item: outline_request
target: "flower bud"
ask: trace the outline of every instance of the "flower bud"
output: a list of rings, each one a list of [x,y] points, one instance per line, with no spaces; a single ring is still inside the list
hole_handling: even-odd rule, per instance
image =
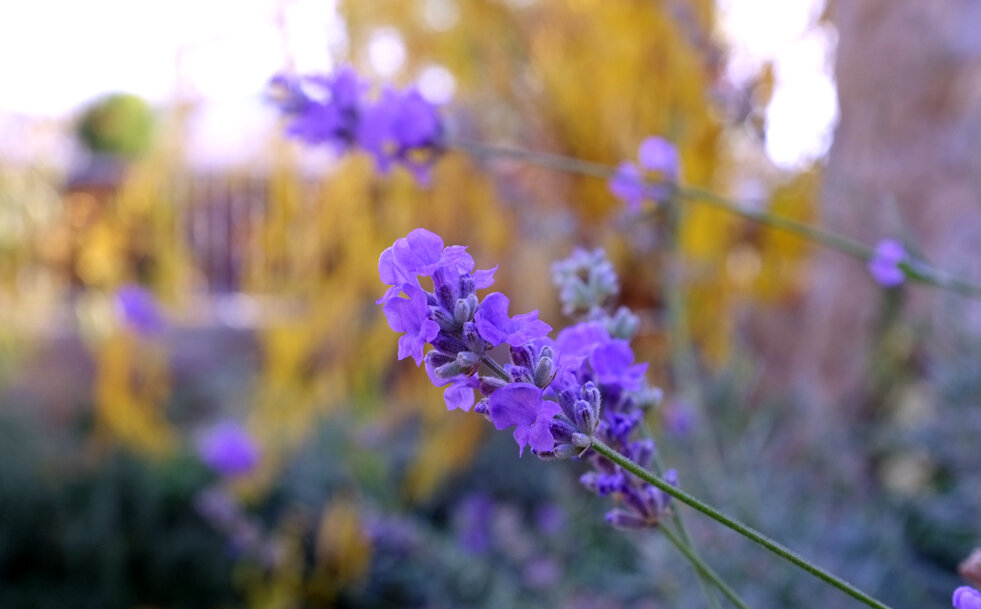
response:
[[[521,366],[514,365],[510,367],[509,372],[512,382],[519,383],[533,383],[533,377],[531,371]]]
[[[581,449],[587,448],[592,445],[592,439],[589,435],[577,432],[571,435],[571,444]]]
[[[549,357],[541,357],[538,362],[534,370],[533,377],[535,385],[541,388],[546,387],[552,380],[555,373],[552,359]]]
[[[426,364],[434,369],[449,363],[455,361],[455,356],[438,350],[432,350],[427,353],[424,359],[425,359]]]
[[[471,301],[461,298],[456,301],[453,311],[453,318],[458,325],[461,326],[472,318],[475,308],[472,308]]]
[[[447,363],[435,368],[435,372],[438,377],[446,379],[451,378],[463,374],[472,374],[480,360],[479,356],[469,351],[464,350],[459,352],[453,361]]]
[[[635,514],[619,509],[614,509],[606,513],[605,518],[608,523],[616,528],[627,530],[636,530],[650,528],[656,525],[656,522],[651,522]]]
[[[575,446],[572,444],[564,443],[556,446],[553,452],[556,458],[563,459],[569,459],[578,457],[582,453],[582,449]]]
[[[475,295],[476,286],[473,278],[468,272],[459,277],[459,289],[461,298],[467,298]]]
[[[489,408],[488,406],[489,402],[488,398],[483,398],[476,403],[473,408],[472,411],[483,416],[487,421],[492,421],[489,412]]]
[[[459,327],[454,318],[446,310],[438,306],[431,307],[431,317],[439,326],[441,330],[448,332],[453,332]]]
[[[430,342],[436,349],[448,353],[455,354],[468,349],[467,348],[463,341],[444,332],[440,332],[435,339]]]
[[[508,384],[505,380],[492,376],[480,376],[478,379],[478,387],[481,393],[486,396],[490,396],[495,390],[502,388]]]
[[[548,422],[550,432],[554,439],[559,443],[565,443],[570,442],[573,436],[577,431],[571,424],[559,418],[553,418]]]
[[[638,317],[625,307],[620,307],[613,316],[606,318],[606,328],[611,337],[630,340],[637,333],[640,323]]]
[[[596,413],[590,403],[585,400],[580,400],[576,403],[574,412],[576,424],[579,430],[590,437],[595,431],[598,420]]]
[[[601,406],[602,396],[600,391],[591,380],[583,385],[580,391],[580,394],[583,400],[587,401],[597,414],[599,413]]]
[[[479,364],[481,359],[479,355],[470,351],[465,350],[458,353],[456,357],[456,363],[466,369],[475,369]]]
[[[534,370],[534,355],[531,347],[527,346],[516,347],[512,346],[510,349],[511,357],[512,362],[516,365],[530,370]]]
[[[469,321],[463,324],[463,337],[468,349],[476,353],[483,353],[486,349],[486,344],[482,337],[479,335],[475,322]]]

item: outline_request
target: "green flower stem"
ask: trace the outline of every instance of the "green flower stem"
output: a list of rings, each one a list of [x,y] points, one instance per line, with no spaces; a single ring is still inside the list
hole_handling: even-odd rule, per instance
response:
[[[644,481],[649,483],[681,502],[699,511],[727,527],[760,545],[818,578],[842,591],[865,604],[876,609],[891,609],[846,581],[815,565],[789,549],[748,526],[726,515],[689,494],[673,486],[599,440],[594,440],[592,448],[598,453]]]
[[[706,563],[694,552],[690,545],[684,542],[679,535],[671,531],[670,527],[662,526],[659,531],[689,560],[700,575],[719,589],[726,598],[739,609],[749,609],[735,591]]]
[[[674,196],[679,200],[707,205],[767,226],[794,234],[804,239],[834,249],[864,262],[869,260],[874,253],[872,248],[851,239],[788,217],[761,210],[755,209],[702,188],[687,186],[674,186]],[[453,139],[448,142],[449,147],[458,149],[478,158],[506,158],[542,167],[575,174],[606,179],[614,175],[616,167],[560,155],[492,145],[461,139]],[[916,261],[899,264],[910,280],[948,290],[968,297],[981,298],[981,286]]]
[[[481,361],[497,376],[503,380],[507,381],[511,380],[510,376],[501,364],[487,354],[483,354],[481,357]]]

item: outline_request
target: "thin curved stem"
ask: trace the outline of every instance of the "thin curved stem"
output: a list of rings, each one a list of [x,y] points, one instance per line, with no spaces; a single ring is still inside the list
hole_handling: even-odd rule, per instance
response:
[[[680,537],[671,531],[669,527],[661,526],[660,531],[692,564],[698,573],[706,580],[710,582],[734,605],[739,609],[750,609],[738,595],[717,573],[694,552],[690,545],[685,543]]]
[[[869,260],[875,252],[872,248],[846,237],[806,223],[761,209],[756,209],[703,188],[688,186],[674,186],[674,195],[678,200],[707,205],[764,225],[793,234],[812,242],[834,249],[864,262]],[[479,158],[506,158],[538,166],[579,175],[606,179],[614,175],[616,167],[555,154],[491,145],[457,138],[449,141],[447,145]],[[975,284],[925,264],[919,261],[900,263],[910,280],[948,290],[971,298],[981,298],[981,286]]]
[[[632,474],[654,486],[683,503],[697,510],[818,578],[867,605],[876,609],[890,609],[889,606],[868,595],[850,583],[815,565],[788,548],[746,525],[732,518],[684,491],[675,487],[599,440],[594,440],[592,447],[595,451]]]
[[[483,354],[481,357],[481,361],[497,376],[503,380],[508,381],[512,380],[510,376],[501,364],[487,354]]]

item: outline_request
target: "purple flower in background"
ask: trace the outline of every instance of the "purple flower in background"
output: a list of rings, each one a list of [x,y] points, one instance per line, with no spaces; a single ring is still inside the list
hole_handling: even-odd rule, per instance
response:
[[[373,156],[380,171],[387,172],[394,162],[402,162],[422,181],[427,180],[429,168],[442,148],[442,124],[436,107],[428,101],[414,88],[402,93],[386,87],[376,103],[369,107],[361,124],[358,136],[360,145]]]
[[[375,101],[370,101],[366,95],[368,87],[350,67],[342,67],[331,75],[296,77],[277,75],[270,81],[269,96],[290,119],[286,131],[288,135],[311,145],[328,144],[343,153],[357,144],[373,157],[380,171],[386,172],[397,162],[411,171],[420,182],[426,182],[432,165],[443,150],[443,124],[437,108],[414,88],[401,91],[386,86]]]
[[[513,383],[495,391],[491,396],[488,405],[488,412],[496,428],[502,430],[515,425],[513,436],[519,447],[519,457],[527,445],[537,452],[549,452],[554,448],[555,442],[549,427],[549,421],[561,412],[561,407],[556,402],[544,400],[542,390],[531,383]]]
[[[636,211],[647,198],[656,201],[665,200],[670,194],[672,184],[677,181],[679,174],[679,159],[676,147],[665,139],[655,136],[650,136],[641,143],[638,152],[639,163],[625,162],[620,165],[608,185],[611,193],[626,203],[631,210]]]
[[[953,594],[952,604],[955,609],[981,609],[981,592],[971,587],[966,586],[962,586],[957,588]]]
[[[539,320],[537,310],[512,317],[508,317],[509,300],[503,293],[495,292],[485,297],[481,307],[474,316],[480,336],[492,346],[496,346],[505,343],[517,347],[546,336],[552,329],[549,325]]]
[[[277,74],[270,83],[271,97],[281,110],[291,118],[286,130],[288,135],[309,144],[325,144],[334,146],[341,153],[355,143],[360,119],[363,112],[365,85],[351,67],[343,67],[329,76],[310,76],[300,78]]]
[[[160,333],[166,325],[160,308],[155,298],[148,290],[132,284],[122,286],[118,289],[115,296],[116,306],[125,324],[142,336],[150,336]]]
[[[664,178],[672,181],[678,179],[679,169],[679,158],[677,148],[662,137],[652,136],[645,139],[639,147],[638,155],[640,166],[645,170],[659,173]]]
[[[248,474],[259,464],[260,452],[255,442],[242,425],[236,422],[227,421],[218,424],[207,431],[201,438],[198,444],[198,454],[202,461],[213,470],[222,475],[232,477]]]
[[[619,165],[617,171],[610,180],[608,186],[611,193],[626,204],[631,211],[635,211],[639,209],[647,194],[643,177],[640,168],[634,164],[627,161]]]
[[[904,247],[896,240],[887,239],[879,242],[876,246],[875,251],[868,263],[867,267],[874,280],[880,285],[887,288],[901,285],[905,280],[905,273],[899,265],[908,260],[908,255]]]
[[[393,298],[385,303],[383,309],[389,324],[393,331],[406,333],[399,339],[399,347],[398,358],[403,359],[411,355],[418,366],[422,363],[424,345],[435,338],[439,331],[439,325],[428,317],[430,312],[426,294],[421,288],[409,285],[404,285],[403,290],[409,298]]]
[[[457,531],[457,537],[460,545],[473,554],[483,554],[489,551],[492,545],[491,528],[491,521],[493,517],[495,506],[491,498],[484,494],[477,493],[467,496],[459,505],[454,516],[454,527]]]

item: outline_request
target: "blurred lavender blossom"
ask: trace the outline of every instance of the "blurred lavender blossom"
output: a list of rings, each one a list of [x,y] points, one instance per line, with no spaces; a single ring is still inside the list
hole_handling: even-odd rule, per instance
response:
[[[198,444],[198,454],[202,461],[215,472],[223,476],[236,477],[245,475],[253,471],[260,462],[260,452],[258,446],[243,426],[237,422],[227,421],[218,424],[207,431],[201,438]]]
[[[675,183],[679,175],[679,156],[675,146],[663,138],[656,136],[652,136],[645,139],[641,144],[638,151],[638,163],[628,162],[621,163],[608,185],[610,192],[626,204],[631,211],[637,211],[645,200],[652,200],[656,202],[662,202],[670,198]]]
[[[146,337],[154,336],[162,332],[166,326],[163,314],[158,303],[151,292],[135,284],[127,284],[117,290],[115,296],[115,302],[117,310],[124,323],[139,335]]]
[[[908,260],[909,256],[902,244],[895,240],[887,239],[878,242],[873,255],[869,261],[867,267],[874,280],[881,286],[889,288],[898,286],[905,282],[905,271],[899,266]]]

